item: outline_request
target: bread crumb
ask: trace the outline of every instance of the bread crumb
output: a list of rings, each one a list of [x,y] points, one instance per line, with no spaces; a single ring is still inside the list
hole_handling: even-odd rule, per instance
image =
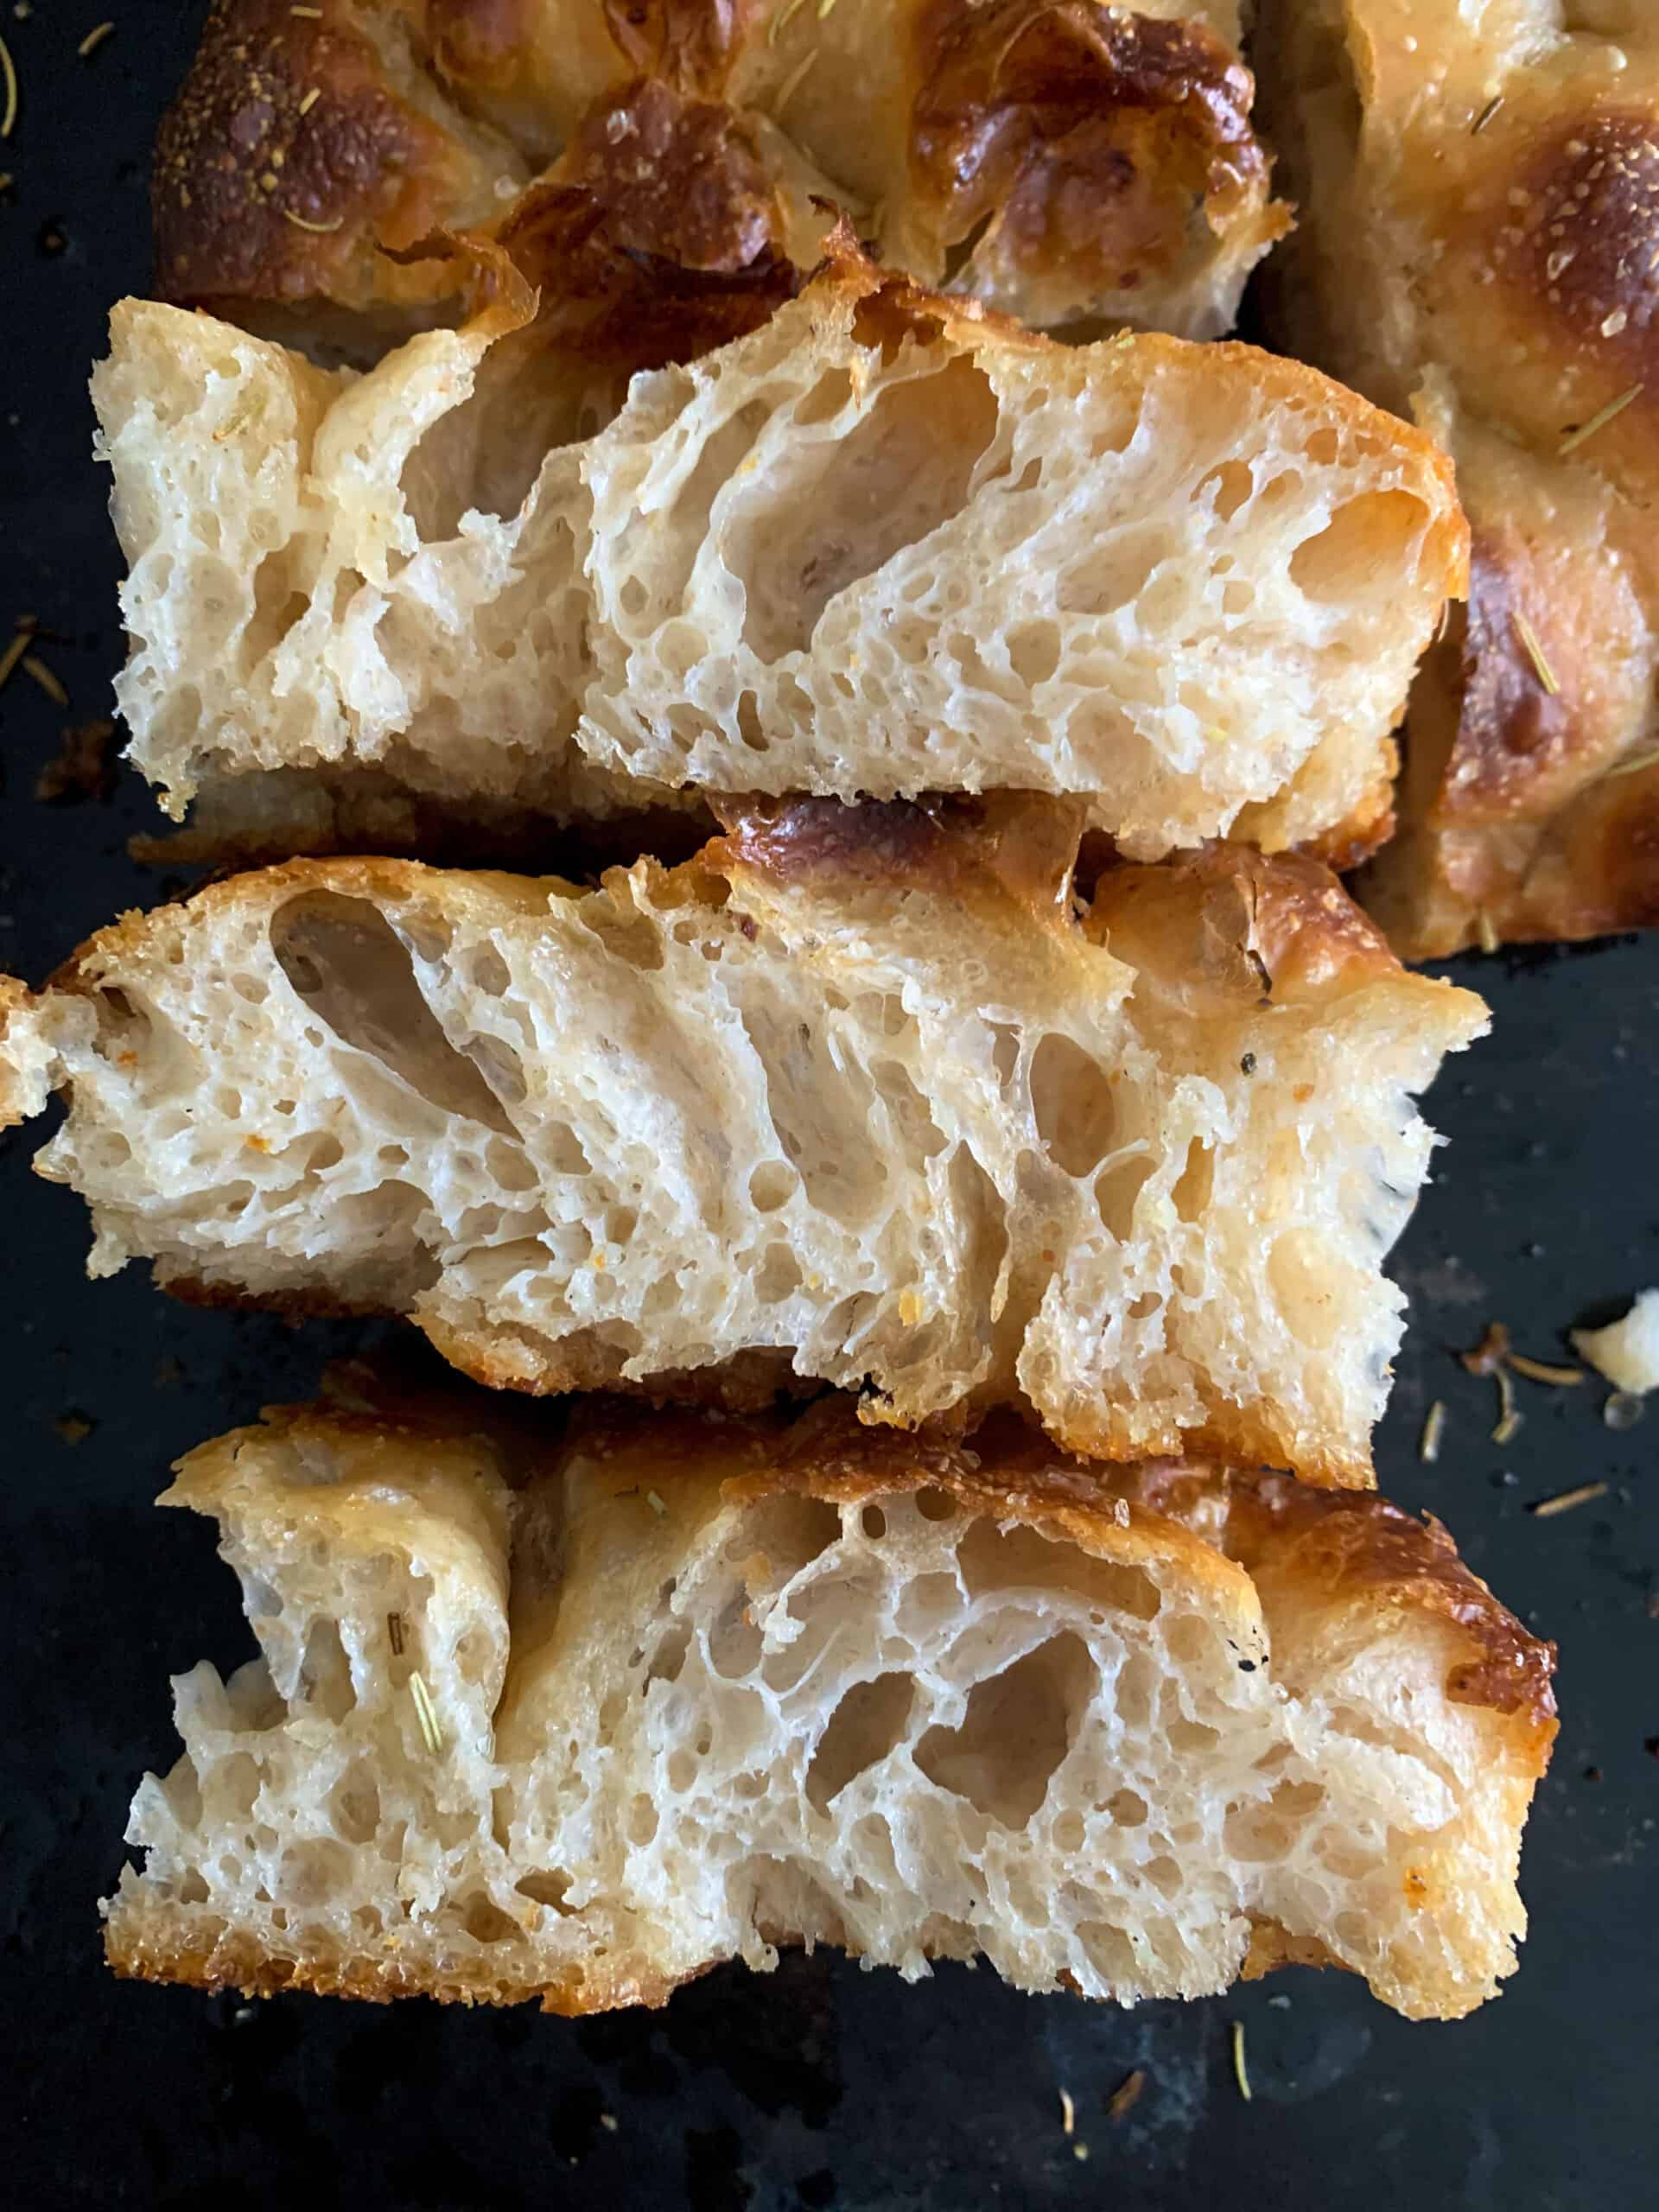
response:
[[[1639,1293],[1629,1312],[1619,1320],[1599,1330],[1573,1330],[1572,1339],[1578,1351],[1619,1390],[1640,1395],[1659,1385],[1659,1289],[1649,1288]]]

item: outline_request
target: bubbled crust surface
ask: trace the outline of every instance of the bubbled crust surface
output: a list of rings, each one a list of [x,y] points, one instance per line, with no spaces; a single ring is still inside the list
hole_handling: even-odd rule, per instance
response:
[[[261,1521],[318,1532],[327,1520],[343,1549],[372,1548],[352,1517],[378,1517],[396,1541],[385,1501],[431,1497],[429,1463],[474,1459],[481,1488],[505,1481],[524,1494],[512,1552],[514,1638],[537,1636],[539,1603],[601,1554],[625,1573],[622,1554],[594,1548],[644,1526],[639,1572],[652,1580],[721,1509],[794,1497],[856,1509],[924,1491],[969,1515],[1039,1533],[1122,1569],[1153,1568],[1164,1588],[1198,1592],[1249,1643],[1265,1624],[1281,1691],[1298,1700],[1354,1694],[1343,1664],[1356,1639],[1387,1635],[1402,1655],[1433,1651],[1444,1698],[1487,1715],[1482,1742],[1494,1800],[1508,1807],[1495,1847],[1512,1858],[1533,1785],[1544,1770],[1554,1732],[1554,1649],[1535,1639],[1459,1561],[1449,1537],[1375,1497],[1324,1499],[1278,1476],[1238,1473],[1189,1460],[1103,1471],[1064,1459],[1015,1422],[985,1430],[971,1450],[860,1428],[844,1402],[824,1403],[794,1419],[652,1415],[616,1402],[594,1402],[566,1429],[521,1421],[508,1433],[475,1398],[407,1394],[358,1372],[340,1405],[268,1409],[263,1423],[193,1453],[168,1500],[215,1515],[257,1562]],[[649,1942],[557,1970],[521,1943],[480,1953],[426,1940],[416,1916],[392,1945],[326,1952],[267,1944],[256,1930],[219,1920],[207,1940],[199,1916],[130,1876],[107,1910],[106,1953],[117,1972],[135,1977],[265,1994],[295,1987],[381,2002],[417,1993],[461,2004],[531,2001],[567,2015],[663,2001],[700,1966],[667,1974],[653,1966]],[[1478,2001],[1491,1962],[1456,1950],[1401,1980],[1373,1974],[1376,1993],[1415,2016],[1454,2014]],[[1341,1963],[1316,1937],[1258,1918],[1241,1970],[1250,1979],[1282,1962]],[[563,1465],[582,1469],[584,1531],[546,1551],[533,1501]],[[376,1478],[362,1498],[290,1484],[313,1484],[330,1468]],[[1459,1923],[1462,1904],[1425,1882],[1417,1909]],[[664,1511],[642,1524],[638,1503],[642,1483],[658,1485]],[[1465,1875],[1484,1884],[1490,1870],[1471,1864]],[[578,1612],[592,1593],[570,1590]]]
[[[1271,318],[1282,339],[1392,407],[1416,407],[1452,454],[1474,536],[1470,610],[1425,662],[1411,705],[1399,836],[1367,875],[1365,897],[1408,957],[1437,957],[1480,941],[1584,937],[1659,919],[1659,574],[1649,527],[1659,451],[1659,16],[1636,0],[1610,0],[1569,30],[1548,0],[1516,0],[1473,14],[1426,0],[1269,0],[1261,35],[1283,59],[1263,94],[1305,213],[1269,288]]]
[[[390,255],[414,246],[435,228],[485,210],[496,176],[512,180],[518,168],[512,151],[416,92],[418,67],[396,72],[367,29],[373,13],[338,0],[300,14],[280,0],[214,0],[189,78],[159,130],[151,188],[159,294],[179,301],[296,300],[321,295],[353,308],[414,303],[454,285],[419,264],[405,269]]]
[[[647,224],[652,253],[690,268],[746,265],[765,239],[810,267],[828,219],[810,207],[814,192],[836,201],[893,263],[1049,326],[1123,320],[1207,337],[1230,326],[1247,271],[1287,220],[1269,196],[1268,162],[1249,125],[1252,80],[1237,59],[1238,10],[1226,0],[1154,0],[1141,13],[1076,0],[841,0],[834,10],[781,0],[335,0],[297,16],[280,0],[216,0],[195,64],[159,139],[154,189],[159,291],[167,299],[219,307],[308,300],[354,309],[447,310],[465,287],[465,262],[428,233],[496,234],[527,183],[578,184]]]

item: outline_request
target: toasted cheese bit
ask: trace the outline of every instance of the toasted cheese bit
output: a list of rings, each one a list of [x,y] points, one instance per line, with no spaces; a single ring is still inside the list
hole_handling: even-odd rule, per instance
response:
[[[1495,1376],[1499,1400],[1500,1417],[1491,1433],[1491,1440],[1501,1446],[1508,1444],[1522,1424],[1522,1418],[1516,1406],[1512,1381],[1506,1369],[1499,1367]]]
[[[654,1490],[650,1490],[645,1492],[646,1500],[658,1517],[665,1517],[668,1510],[661,1496]]]
[[[314,86],[307,90],[298,105],[297,113],[301,117],[304,117],[321,97],[321,88]]]
[[[60,681],[47,664],[33,652],[25,652],[21,659],[21,668],[57,706],[64,707],[69,704],[68,695]]]
[[[15,64],[3,36],[0,36],[0,85],[3,89],[4,99],[3,112],[0,114],[0,139],[10,137],[16,122],[19,106],[19,88]]]
[[[387,1630],[391,1650],[394,1656],[401,1656],[404,1649],[404,1632],[402,1614],[393,1611],[387,1615]]]
[[[1548,1518],[1567,1511],[1605,1495],[1609,1488],[1608,1483],[1603,1480],[1584,1484],[1537,1502],[1529,1509],[1536,1518]]]
[[[344,216],[336,217],[332,222],[321,223],[309,221],[289,209],[285,208],[281,211],[285,220],[302,230],[315,234],[331,234],[341,229],[344,222]]]
[[[1510,1353],[1505,1363],[1515,1372],[1530,1380],[1554,1387],[1573,1387],[1585,1380],[1583,1370],[1575,1366],[1560,1365],[1538,1361],[1517,1353]]]
[[[1068,2138],[1075,2133],[1075,2103],[1069,2091],[1061,2087],[1058,2093],[1061,2108],[1063,2132]]]
[[[1526,615],[1519,608],[1513,610],[1512,620],[1515,629],[1531,662],[1539,683],[1548,696],[1559,696],[1560,686],[1536,634]]]
[[[410,1675],[410,1687],[422,1736],[429,1752],[435,1757],[441,1755],[444,1747],[443,1733],[429,1692],[421,1673],[417,1670]]]
[[[1481,951],[1489,956],[1497,953],[1500,948],[1500,939],[1496,927],[1488,913],[1484,909],[1478,911],[1476,917],[1478,939]]]
[[[1422,1429],[1420,1445],[1420,1460],[1432,1464],[1438,1460],[1446,1417],[1446,1408],[1443,1402],[1436,1401],[1431,1405]]]
[[[106,21],[98,25],[85,36],[77,48],[77,54],[80,59],[89,58],[113,33],[116,27],[113,21]]]
[[[1138,2101],[1144,2088],[1147,2077],[1143,2069],[1137,2068],[1129,2074],[1113,2093],[1107,2104],[1108,2116],[1115,2120],[1122,2118]]]
[[[1636,400],[1645,388],[1638,381],[1591,416],[1584,424],[1570,430],[1563,436],[1558,447],[1558,455],[1564,456],[1569,454],[1605,428]]]
[[[1478,135],[1484,130],[1504,104],[1504,94],[1499,93],[1493,96],[1486,104],[1471,124],[1471,136]]]
[[[1252,2091],[1246,2066],[1244,2024],[1240,2021],[1234,2021],[1231,2026],[1231,2051],[1234,2076],[1243,2101],[1252,2101]]]

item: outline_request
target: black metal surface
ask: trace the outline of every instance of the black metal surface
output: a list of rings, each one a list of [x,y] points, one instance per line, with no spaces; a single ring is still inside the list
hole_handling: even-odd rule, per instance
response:
[[[27,2205],[753,2206],[1114,2206],[1567,2208],[1653,2202],[1659,1756],[1659,1497],[1647,1472],[1659,1418],[1618,1436],[1600,1422],[1601,1386],[1556,1392],[1520,1383],[1526,1424],[1507,1450],[1491,1443],[1495,1394],[1452,1359],[1497,1314],[1535,1355],[1560,1357],[1567,1323],[1605,1317],[1659,1270],[1659,1209],[1652,1173],[1659,937],[1560,956],[1459,963],[1494,1004],[1497,1033],[1441,1080],[1430,1111],[1452,1141],[1395,1262],[1413,1296],[1413,1325],[1378,1454],[1384,1488],[1447,1519],[1478,1570],[1561,1649],[1562,1739],[1533,1818],[1522,1877],[1535,1929],[1510,1993],[1464,2024],[1408,2026],[1345,1979],[1300,1972],[1217,2002],[1122,2012],[1020,1995],[955,1967],[914,1988],[820,1954],[765,1979],[728,1970],[680,1994],[664,2012],[588,2023],[283,1999],[256,2006],[117,1983],[102,1970],[95,1900],[115,1878],[126,1803],[141,1768],[172,1759],[166,1677],[204,1656],[233,1664],[249,1642],[207,1526],[151,1508],[170,1459],[269,1401],[308,1394],[327,1353],[359,1338],[184,1310],[157,1296],[137,1272],[89,1285],[79,1204],[28,1175],[34,1130],[0,1144],[6,1432],[0,1496],[0,1990],[5,2194]],[[0,394],[0,648],[14,614],[41,618],[43,656],[73,695],[67,717],[20,672],[0,695],[0,964],[38,982],[86,931],[160,888],[124,859],[124,838],[155,818],[133,778],[108,802],[48,808],[34,793],[66,721],[108,712],[118,567],[84,388],[109,302],[148,275],[143,172],[156,112],[185,63],[195,9],[130,5],[89,60],[74,51],[98,15],[37,4],[0,13],[22,86],[18,128],[0,153],[0,297],[6,352]],[[1602,1478],[1609,1494],[1559,1518],[1535,1519],[1529,1502]],[[1415,1440],[1433,1398],[1449,1410],[1440,1462],[1421,1465]],[[1104,2100],[1138,2066],[1147,2084],[1128,2116],[1109,2119]],[[1243,2021],[1253,2101],[1235,2087],[1228,2037]],[[1077,2136],[1062,2133],[1060,2088],[1076,2100]]]

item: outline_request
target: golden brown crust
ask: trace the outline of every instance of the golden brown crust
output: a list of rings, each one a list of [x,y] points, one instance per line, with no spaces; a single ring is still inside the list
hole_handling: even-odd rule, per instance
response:
[[[1249,123],[1253,82],[1235,55],[1199,23],[1157,20],[1083,0],[841,0],[839,19],[780,0],[574,0],[561,10],[522,0],[334,0],[297,14],[281,0],[215,0],[194,65],[159,138],[153,196],[162,296],[219,308],[311,299],[347,308],[452,310],[463,276],[452,259],[400,260],[429,232],[493,238],[525,185],[572,185],[660,207],[645,213],[658,256],[690,269],[748,264],[762,224],[779,245],[785,192],[798,219],[797,257],[811,260],[805,194],[819,189],[861,211],[932,281],[969,251],[985,262],[969,273],[999,298],[1022,297],[1042,321],[1088,321],[1100,299],[1213,331],[1226,318],[1245,270],[1288,220],[1268,200],[1268,162]],[[665,160],[653,143],[670,110],[695,111]],[[731,185],[741,171],[747,207],[734,208]]]
[[[1254,79],[1226,47],[1200,24],[1156,19],[1068,0],[929,0],[912,23],[918,84],[912,113],[911,165],[944,237],[957,241],[989,225],[993,244],[1014,267],[1033,273],[1059,263],[1103,292],[1130,293],[1172,275],[1192,251],[1195,205],[1214,232],[1266,199],[1268,162],[1249,123]]]
[[[1310,1489],[1286,1476],[1265,1473],[1233,1481],[1227,1536],[1228,1553],[1253,1573],[1269,1547],[1278,1553],[1277,1569],[1343,1592],[1357,1602],[1382,1601],[1445,1618],[1466,1640],[1468,1650],[1446,1680],[1451,1700],[1522,1717],[1544,1745],[1554,1734],[1556,1709],[1552,1684],[1556,1648],[1533,1637],[1460,1560],[1450,1534],[1432,1515],[1421,1522],[1381,1497]]]
[[[1112,868],[1096,880],[1085,928],[1097,942],[1117,944],[1133,962],[1137,944],[1155,938],[1166,948],[1162,964],[1183,976],[1193,1001],[1295,1004],[1316,999],[1344,982],[1402,973],[1401,963],[1381,932],[1356,906],[1330,869],[1309,856],[1291,852],[1267,857],[1227,843],[1216,843],[1173,863]],[[1180,944],[1180,957],[1171,958],[1167,947]]]
[[[1474,944],[1592,935],[1659,920],[1659,572],[1648,517],[1659,487],[1659,270],[1651,248],[1659,207],[1659,20],[1566,31],[1532,10],[1452,16],[1429,0],[1267,0],[1261,34],[1280,57],[1265,92],[1305,209],[1304,227],[1272,287],[1272,317],[1281,335],[1389,405],[1416,404],[1453,453],[1476,542],[1469,615],[1425,663],[1410,704],[1399,836],[1365,879],[1365,896],[1407,957],[1437,957]],[[1422,97],[1422,52],[1436,56],[1436,97]]]
[[[721,799],[714,804],[726,834],[706,847],[702,864],[728,878],[740,895],[743,878],[761,878],[779,889],[799,884],[831,885],[838,896],[853,886],[889,890],[923,889],[977,906],[1012,902],[1055,930],[1071,926],[1069,890],[1084,813],[1072,801],[1001,792],[986,797],[847,804],[830,799]]]
[[[355,10],[341,0],[299,14],[281,0],[215,0],[189,78],[159,130],[152,186],[158,292],[183,303],[241,298],[293,300],[320,293],[353,305],[428,296],[431,283],[405,280],[378,249],[408,249],[456,212],[467,157],[454,138],[392,91],[376,48],[354,27]]]
[[[122,1978],[186,1986],[213,1994],[234,1990],[248,1999],[301,1992],[379,2004],[416,1996],[461,2005],[537,2003],[544,2013],[572,2018],[632,2005],[658,2008],[678,1989],[709,1968],[673,1979],[638,1975],[601,1976],[574,1971],[552,1981],[527,1983],[518,1976],[434,1970],[428,1961],[401,1967],[394,1958],[350,1957],[330,1962],[308,1962],[270,1955],[251,1938],[226,1929],[211,1947],[169,1939],[166,1915],[157,1914],[156,1935],[141,1915],[128,1912],[105,1929],[105,1948],[107,1965]]]

